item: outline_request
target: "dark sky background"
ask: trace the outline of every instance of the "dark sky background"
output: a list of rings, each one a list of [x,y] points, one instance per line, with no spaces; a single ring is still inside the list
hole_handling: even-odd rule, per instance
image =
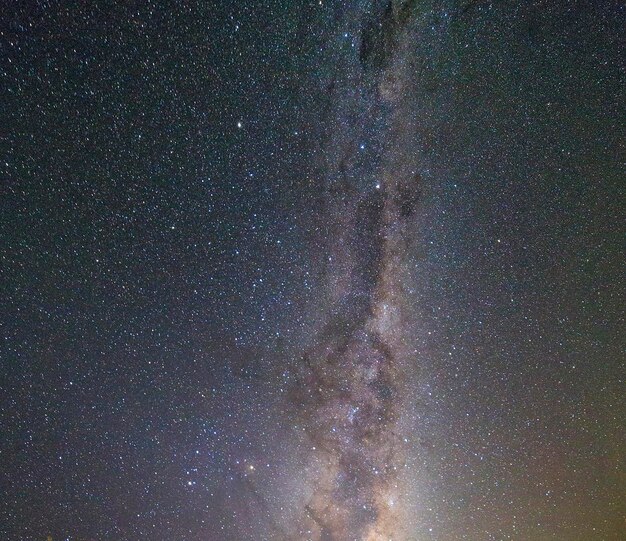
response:
[[[626,415],[623,324],[624,39],[625,15],[623,2],[386,0],[113,2],[9,1],[0,13],[0,363],[0,538],[8,540],[187,541],[501,541],[616,541],[626,538]]]

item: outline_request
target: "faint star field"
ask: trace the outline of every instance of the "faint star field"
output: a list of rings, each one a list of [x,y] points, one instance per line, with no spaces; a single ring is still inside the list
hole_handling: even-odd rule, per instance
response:
[[[623,249],[625,10],[620,2],[445,0],[306,0],[299,2],[127,2],[31,0],[7,4],[0,15],[0,76],[2,80],[0,306],[0,539],[27,541],[618,541],[626,537]]]

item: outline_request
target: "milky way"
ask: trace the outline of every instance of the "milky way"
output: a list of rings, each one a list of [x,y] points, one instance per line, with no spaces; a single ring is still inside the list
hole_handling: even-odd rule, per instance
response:
[[[382,118],[379,136],[383,143],[373,173],[374,183],[362,187],[351,185],[350,149],[340,156],[338,171],[330,166],[325,215],[330,219],[329,269],[326,279],[330,294],[330,307],[327,319],[314,340],[314,346],[303,355],[295,395],[296,404],[313,447],[313,455],[321,465],[318,475],[312,481],[312,497],[304,508],[316,540],[358,540],[407,539],[402,515],[404,496],[399,485],[404,467],[405,441],[400,420],[406,409],[406,371],[410,356],[403,325],[406,239],[411,230],[406,228],[419,202],[419,176],[403,154],[405,123],[398,103],[402,100],[402,73],[398,51],[403,25],[410,16],[411,3],[390,3],[381,5],[361,26],[359,61],[363,70],[348,96],[358,95],[370,111],[376,111]]]

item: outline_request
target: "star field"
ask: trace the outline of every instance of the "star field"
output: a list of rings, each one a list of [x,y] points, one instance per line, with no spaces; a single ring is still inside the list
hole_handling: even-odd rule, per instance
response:
[[[0,538],[9,540],[316,541],[616,541],[626,537],[625,420],[622,260],[623,217],[624,9],[618,2],[397,0],[270,2],[32,2],[9,3],[0,16],[0,126],[0,285]]]

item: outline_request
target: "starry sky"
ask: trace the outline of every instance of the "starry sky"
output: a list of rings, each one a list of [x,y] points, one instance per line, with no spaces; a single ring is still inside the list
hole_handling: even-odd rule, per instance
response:
[[[624,4],[615,1],[505,0],[92,1],[30,0],[8,3],[0,15],[0,96],[0,537],[7,540],[136,541],[618,541],[626,538],[626,408],[622,282],[625,85]]]

